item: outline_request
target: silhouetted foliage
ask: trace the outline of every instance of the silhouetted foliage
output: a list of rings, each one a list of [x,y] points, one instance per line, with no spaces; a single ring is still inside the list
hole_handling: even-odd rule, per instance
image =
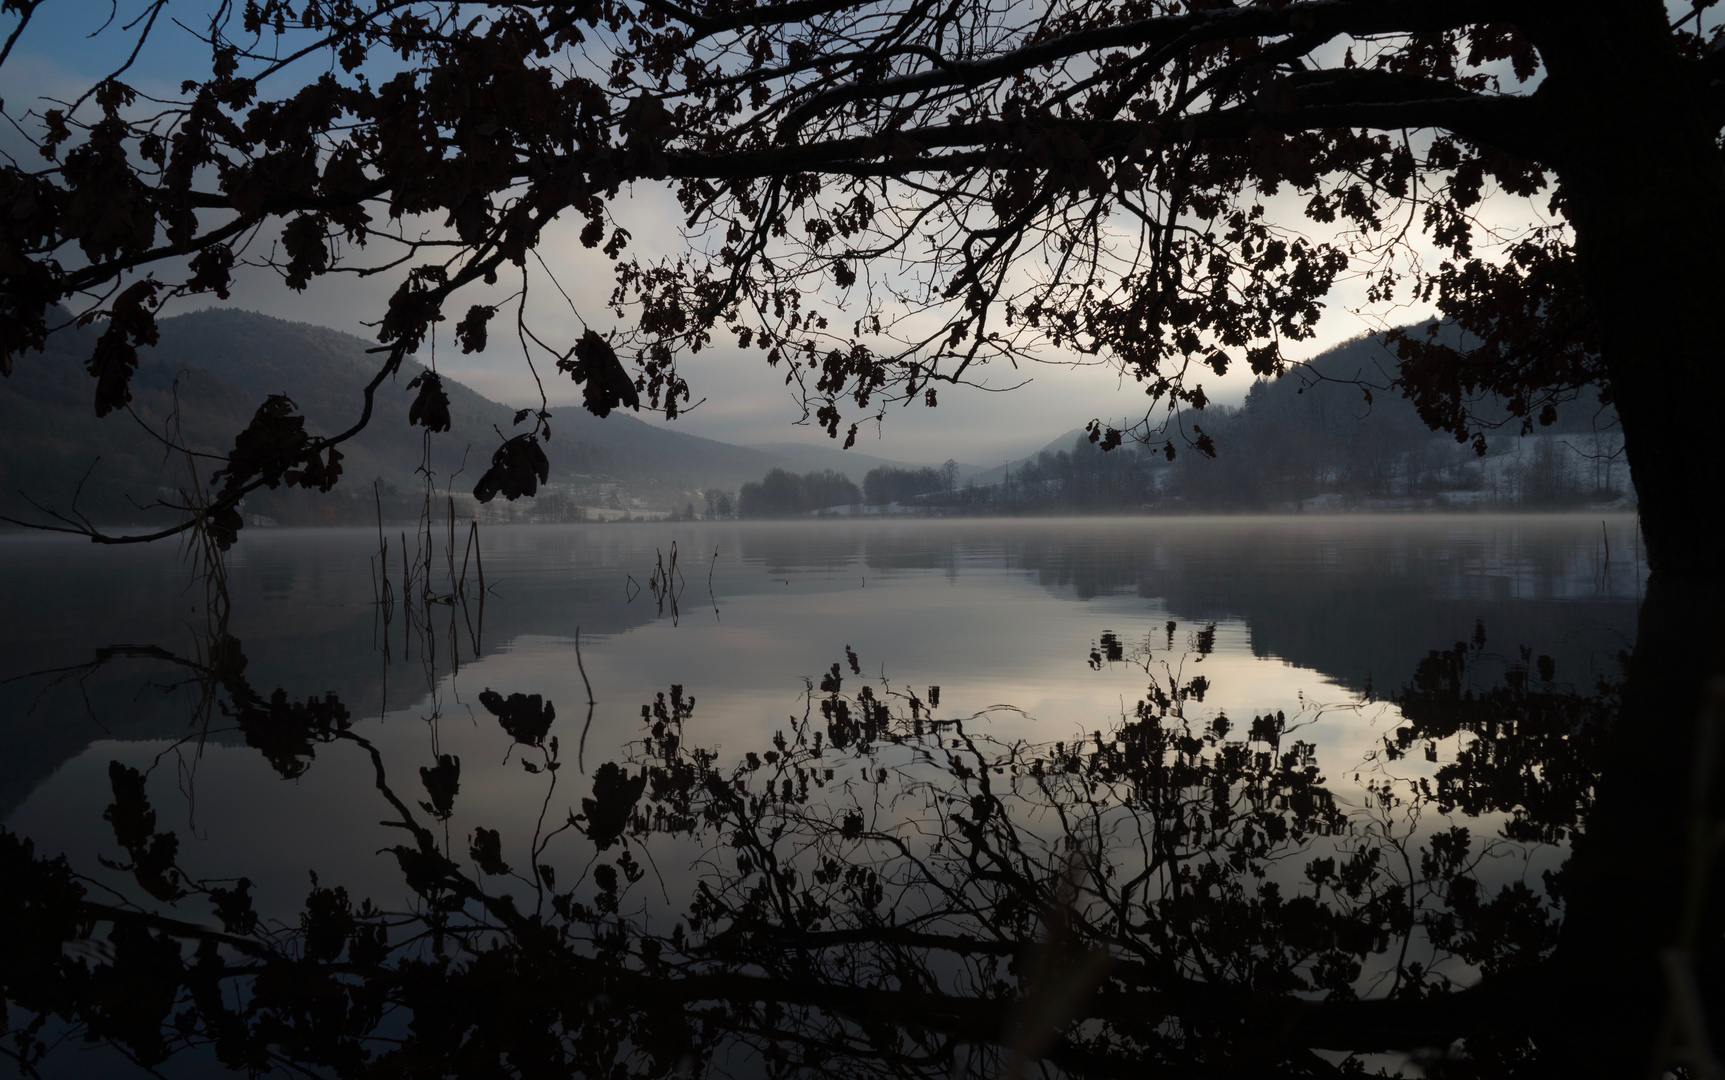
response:
[[[273,394],[260,406],[249,426],[236,437],[226,465],[211,476],[211,483],[222,481],[221,497],[225,500],[235,499],[255,482],[271,489],[285,481],[289,485],[328,492],[343,470],[339,463],[344,455],[332,446],[327,449],[327,459],[319,455],[326,452],[315,447],[304,429],[304,418],[293,413],[297,406],[285,395]]]
[[[1475,413],[1484,395],[1528,421],[1583,393],[1621,410],[1654,565],[1716,574],[1721,540],[1686,503],[1724,491],[1725,453],[1707,433],[1725,386],[1711,306],[1725,286],[1720,22],[1704,3],[1676,16],[1657,0],[1190,3],[898,6],[875,3],[618,3],[486,11],[465,19],[443,3],[363,8],[344,0],[298,9],[270,1],[220,9],[206,30],[210,61],[145,101],[118,69],[79,97],[13,118],[41,161],[0,167],[0,373],[46,343],[64,301],[82,326],[105,325],[87,353],[98,415],[127,406],[138,346],[155,340],[157,311],[187,296],[228,294],[236,266],[262,261],[297,291],[324,274],[388,266],[398,286],[376,322],[382,357],[353,423],[306,436],[285,462],[322,490],[336,477],[333,452],[371,419],[377,390],[453,311],[463,349],[479,348],[499,304],[515,303],[523,346],[569,364],[595,413],[639,400],[674,417],[691,397],[681,361],[722,341],[762,352],[834,439],[899,404],[936,404],[938,384],[973,382],[984,363],[1096,359],[1146,391],[1141,418],[1089,425],[1103,449],[1131,438],[1214,453],[1209,426],[1180,419],[1210,403],[1202,380],[1244,367],[1263,377],[1286,370],[1291,347],[1311,339],[1333,286],[1351,275],[1371,304],[1430,303],[1469,338],[1394,332],[1399,370],[1361,381],[1410,398],[1426,423],[1475,446],[1503,416]],[[608,314],[620,331],[555,348],[524,325],[532,255],[556,220],[574,218],[581,243],[614,263]],[[655,182],[671,189],[692,245],[677,255],[637,256],[615,209],[624,193]],[[212,514],[228,512],[275,473],[232,462]],[[1487,228],[1490,191],[1528,201],[1521,227]],[[143,51],[159,25],[154,8],[120,28]],[[490,490],[529,490],[525,467],[492,478]],[[520,272],[514,293],[467,298]],[[52,527],[101,534],[69,514]],[[14,4],[20,35],[37,6]]]
[[[421,809],[438,820],[447,820],[452,814],[456,797],[459,793],[460,759],[451,755],[439,755],[435,767],[420,767],[420,776],[431,802],[420,802]]]
[[[243,682],[234,682],[232,689],[233,715],[248,744],[259,750],[279,774],[290,779],[304,773],[315,756],[315,744],[329,741],[333,734],[350,726],[350,713],[333,694],[326,694],[322,699],[308,698],[305,702],[289,701],[285,691],[278,687],[266,702],[252,697]],[[231,648],[237,651],[239,643],[233,642]]]
[[[444,392],[440,377],[434,372],[428,370],[420,373],[407,383],[408,389],[419,388],[419,393],[409,408],[408,419],[410,424],[420,424],[431,432],[449,431],[451,424],[448,395]]]
[[[575,345],[573,361],[560,360],[558,366],[584,387],[584,403],[586,408],[596,416],[603,418],[621,404],[639,410],[639,394],[609,343],[589,328]]]
[[[491,465],[474,488],[474,496],[481,502],[488,502],[500,493],[509,501],[536,494],[538,485],[548,480],[549,462],[536,435],[529,433],[506,439],[493,454]]]
[[[631,821],[647,781],[646,774],[630,778],[616,763],[605,762],[595,772],[592,798],[582,800],[583,817],[586,821],[585,833],[601,852],[618,842]]]
[[[555,716],[554,706],[537,694],[529,695],[514,692],[506,698],[488,688],[479,695],[479,702],[499,720],[500,727],[518,743],[535,747],[542,746]]]
[[[313,879],[297,918],[266,927],[252,906],[249,879],[205,880],[178,864],[176,833],[160,831],[145,773],[115,763],[108,820],[138,887],[175,913],[91,892],[62,858],[41,858],[28,840],[0,829],[1,990],[8,1002],[8,1053],[28,1070],[44,1062],[59,1031],[112,1045],[145,1067],[202,1048],[231,1070],[288,1066],[346,1077],[715,1074],[739,1051],[770,1061],[776,1074],[950,1077],[959,1067],[992,1076],[1016,1057],[1048,1061],[1070,1076],[1142,1075],[1146,1070],[1320,1077],[1357,1074],[1370,1054],[1454,1045],[1466,1053],[1425,1062],[1443,1075],[1535,1076],[1542,1058],[1529,1026],[1565,969],[1553,966],[1566,909],[1588,882],[1505,874],[1535,847],[1585,836],[1617,702],[1614,683],[1584,695],[1555,682],[1555,665],[1526,651],[1498,685],[1471,684],[1486,637],[1432,654],[1397,698],[1405,723],[1387,736],[1369,806],[1348,806],[1331,791],[1313,746],[1294,733],[1314,716],[1197,714],[1217,627],[1169,624],[1166,635],[1134,646],[1103,633],[1089,665],[1138,664],[1151,680],[1145,696],[1115,723],[1053,741],[998,736],[991,715],[942,716],[936,687],[923,697],[862,676],[855,650],[809,685],[803,708],[766,745],[726,759],[691,735],[697,703],[677,685],[641,707],[639,735],[626,759],[599,764],[578,815],[529,839],[478,826],[450,847],[391,789],[383,757],[331,698],[319,710],[279,710],[282,745],[344,744],[369,759],[386,816],[408,838],[391,849],[410,903],[391,910]],[[480,694],[509,741],[545,752],[530,784],[558,784],[553,710],[537,694]],[[419,771],[433,821],[452,820],[460,763],[446,755]],[[702,852],[694,876],[666,880],[642,861],[670,840]],[[219,682],[240,717],[258,701],[231,642]],[[1432,778],[1389,769],[1413,748],[1452,745]],[[547,849],[559,835],[580,833],[572,861],[587,872],[560,876]],[[198,923],[195,902],[207,902],[220,931]],[[527,854],[532,876],[513,870],[505,851]]]

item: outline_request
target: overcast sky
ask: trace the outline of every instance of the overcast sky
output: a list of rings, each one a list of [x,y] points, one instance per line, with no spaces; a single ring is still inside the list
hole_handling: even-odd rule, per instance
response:
[[[1145,398],[1135,385],[1104,369],[1038,364],[1019,370],[992,364],[979,376],[990,390],[941,387],[939,408],[894,408],[883,426],[866,425],[857,447],[873,455],[911,461],[957,460],[987,466],[1033,450],[1094,417],[1113,420],[1144,414]],[[768,368],[760,353],[725,344],[684,360],[681,369],[700,405],[674,423],[681,430],[730,442],[826,441],[825,433],[812,425],[797,426],[803,412],[778,371]],[[129,38],[114,31],[143,6],[140,0],[121,0],[114,26],[93,40],[84,35],[109,14],[106,0],[71,0],[42,7],[0,77],[6,112],[17,118],[40,97],[74,96],[122,62]],[[388,275],[365,279],[343,276],[318,278],[305,293],[291,293],[271,273],[255,272],[241,276],[228,304],[369,337],[399,279]],[[483,354],[462,356],[441,337],[435,361],[440,369],[489,397],[516,406],[536,404],[538,395],[511,327],[502,316],[493,323],[490,348]],[[575,241],[579,223],[560,222],[549,231],[539,251],[588,319],[604,315],[602,301],[611,288],[609,262]],[[1359,312],[1365,285],[1350,280],[1331,293],[1318,339],[1293,349],[1300,358],[1385,325],[1415,323],[1431,314],[1425,306]],[[627,195],[614,212],[632,229],[636,254],[674,254],[684,250],[676,205],[663,187],[647,186]],[[208,63],[206,49],[181,28],[167,25],[126,78],[141,90],[173,94],[179,81]],[[566,303],[541,277],[530,294],[529,316],[547,341],[573,342],[581,327]],[[1250,385],[1251,374],[1238,372],[1205,383],[1206,393],[1220,402],[1236,403]],[[580,390],[542,365],[540,373],[552,404],[577,403]],[[1529,204],[1501,199],[1493,215],[1515,225],[1530,224]],[[16,136],[0,145],[17,152]],[[0,21],[3,33],[15,20]]]

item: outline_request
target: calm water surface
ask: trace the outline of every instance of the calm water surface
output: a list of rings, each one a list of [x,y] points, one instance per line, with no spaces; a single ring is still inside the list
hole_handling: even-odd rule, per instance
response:
[[[1409,853],[1459,823],[1480,843],[1472,872],[1486,894],[1559,868],[1568,845],[1564,826],[1518,827],[1531,813],[1512,798],[1466,805],[1430,796],[1443,771],[1478,749],[1479,731],[1407,729],[1400,696],[1430,653],[1457,647],[1462,680],[1482,691],[1508,677],[1585,697],[1632,644],[1642,575],[1631,518],[1413,517],[573,526],[488,529],[461,602],[376,605],[375,531],[248,531],[230,558],[228,647],[212,636],[201,590],[173,549],[101,550],[42,537],[0,538],[5,684],[0,689],[0,819],[40,855],[63,854],[96,892],[215,927],[208,890],[245,875],[260,924],[292,937],[315,880],[403,915],[388,930],[395,948],[414,919],[439,931],[400,948],[460,957],[440,929],[452,918],[495,927],[502,918],[427,885],[393,849],[429,843],[474,875],[488,829],[514,875],[473,878],[523,911],[590,928],[621,919],[645,937],[687,932],[745,918],[750,877],[830,893],[815,929],[917,924],[932,932],[972,919],[1034,939],[1036,906],[949,909],[933,879],[985,870],[976,860],[934,869],[993,820],[1012,819],[1015,869],[1042,889],[1102,863],[1123,894],[1078,887],[1075,911],[1145,908],[1098,933],[1129,955],[1152,908],[1194,893],[1201,864],[1215,867],[1214,896],[1233,895],[1223,876],[1361,910],[1313,859],[1347,860],[1368,847]],[[680,1033],[666,1074],[818,1068],[810,1042],[881,1075],[949,1075],[975,1041],[960,1034],[920,1065],[857,1050],[844,1023],[790,1049],[734,1018],[698,1036]],[[1412,978],[1466,986],[1488,960],[1403,926],[1413,944],[1358,943],[1343,974],[1323,973],[1324,948],[1294,949],[1285,964],[1307,996],[1383,994]],[[117,842],[115,769],[138,769],[158,834],[175,833],[177,886],[160,904]],[[1004,985],[961,953],[917,953],[926,981],[986,997]],[[142,1048],[122,1035],[133,1063],[222,1071],[206,1038]],[[729,784],[751,829],[774,819],[775,862],[741,842],[717,793]],[[1220,945],[1164,946],[1163,960],[1207,981],[1221,980]],[[1421,888],[1412,855],[1404,869],[1374,863],[1364,895]],[[600,1055],[657,1062],[648,1028],[632,1028]],[[127,1061],[74,1047],[44,1069],[130,1068]],[[1189,776],[1146,780],[1141,740],[1154,728],[1156,762],[1190,763]],[[799,978],[881,987],[909,977],[799,970]],[[395,531],[387,565],[394,596],[417,538]],[[339,701],[343,722],[267,703],[277,686],[291,703]],[[413,1010],[399,1007],[366,1053],[391,1053]],[[447,594],[452,569],[439,536],[429,583]],[[1151,833],[1196,847],[1163,861]],[[623,800],[622,818],[602,823],[612,796]],[[578,1046],[560,1068],[583,1075]]]

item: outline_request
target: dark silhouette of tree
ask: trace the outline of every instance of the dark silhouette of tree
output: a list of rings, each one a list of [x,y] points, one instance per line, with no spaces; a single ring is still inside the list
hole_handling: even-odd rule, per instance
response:
[[[1011,478],[1011,486],[1003,485],[1000,497],[1010,510],[1053,509],[1071,511],[1137,510],[1156,497],[1154,475],[1155,459],[1165,455],[1137,449],[1106,452],[1080,435],[1069,449],[1056,452],[1045,451],[1022,463]]]
[[[862,489],[863,495],[868,505],[883,505],[894,502],[907,502],[917,497],[934,495],[944,491],[944,480],[940,471],[933,468],[905,469],[892,466],[879,466],[865,474]]]
[[[1090,429],[1105,447],[1126,436],[1215,450],[1195,411],[1208,401],[1201,379],[1243,364],[1261,375],[1286,369],[1286,345],[1311,337],[1325,297],[1342,274],[1367,275],[1372,299],[1428,297],[1467,338],[1393,334],[1402,363],[1384,377],[1434,425],[1467,442],[1505,419],[1544,422],[1557,402],[1592,386],[1620,412],[1653,566],[1686,577],[1718,573],[1721,472],[1710,409],[1725,395],[1711,310],[1725,283],[1725,163],[1717,143],[1725,106],[1718,21],[1700,4],[1674,20],[1659,0],[1369,0],[913,5],[807,0],[786,4],[595,0],[460,15],[441,3],[260,0],[198,25],[212,56],[168,101],[145,101],[120,69],[79,98],[18,117],[41,159],[0,168],[0,358],[8,371],[65,321],[105,321],[88,363],[98,415],[126,409],[138,349],[156,339],[155,311],[177,296],[227,292],[242,266],[267,263],[288,288],[382,260],[399,285],[378,323],[380,366],[347,430],[305,431],[289,396],[268,401],[233,446],[211,499],[184,512],[231,537],[236,501],[259,486],[336,484],[342,443],[372,419],[378,389],[444,320],[464,350],[482,349],[497,315],[513,310],[518,339],[580,385],[596,414],[641,401],[674,417],[689,397],[681,360],[722,340],[758,350],[801,388],[813,419],[835,436],[895,402],[935,404],[939,384],[967,382],[984,362],[1063,354],[1115,365],[1150,395],[1141,423]],[[580,240],[616,262],[609,333],[547,342],[520,321],[543,230],[559,217],[584,221]],[[694,244],[678,258],[638,258],[612,212],[622,191],[652,181],[674,190]],[[479,483],[485,494],[531,494],[549,431],[543,410],[523,412]],[[1488,190],[1545,200],[1549,209],[1524,230],[1496,231],[1479,218]],[[430,431],[441,425],[440,387],[427,380],[407,411]],[[128,29],[143,49],[166,18],[159,0]],[[18,2],[3,64],[38,6]],[[1440,250],[1436,264],[1405,259],[1416,233]],[[115,541],[68,511],[53,526]]]
[[[1405,725],[1386,735],[1368,806],[1343,805],[1298,729],[1310,717],[1198,715],[1215,626],[1168,633],[1132,650],[1106,636],[1091,664],[1140,663],[1152,681],[1144,699],[1112,725],[1051,743],[998,737],[988,715],[944,716],[937,696],[862,678],[855,653],[808,685],[805,708],[765,746],[729,759],[699,745],[695,698],[676,685],[641,708],[639,739],[624,760],[601,763],[563,800],[552,709],[530,693],[485,694],[501,746],[535,749],[540,763],[518,774],[549,810],[531,840],[484,827],[445,840],[392,785],[383,755],[330,699],[287,708],[247,687],[236,641],[221,673],[161,651],[151,654],[220,686],[222,716],[268,715],[277,736],[257,747],[285,779],[303,774],[315,746],[364,754],[401,843],[390,849],[412,903],[388,910],[314,877],[297,918],[260,920],[246,878],[200,879],[177,864],[178,837],[161,829],[142,772],[113,764],[107,821],[145,902],[93,891],[63,858],[41,858],[27,839],[0,830],[0,991],[9,1003],[5,1052],[29,1074],[68,1032],[108,1044],[146,1068],[197,1050],[233,1069],[286,1067],[333,1076],[703,1075],[748,1050],[774,1075],[995,1076],[1014,1062],[1047,1060],[1068,1075],[1358,1075],[1366,1054],[1410,1053],[1439,1076],[1616,1075],[1563,1071],[1573,1059],[1648,1062],[1646,1034],[1635,1024],[1598,1028],[1551,1003],[1604,994],[1631,1012],[1610,984],[1564,985],[1567,925],[1598,887],[1577,858],[1539,882],[1507,870],[1541,845],[1582,843],[1599,812],[1619,689],[1610,683],[1583,694],[1558,682],[1550,660],[1527,653],[1498,685],[1472,684],[1485,634],[1429,657],[1399,696]],[[419,769],[425,815],[443,828],[459,810],[458,762],[446,755]],[[667,839],[704,851],[694,876],[666,880],[650,853]],[[1397,759],[1443,742],[1447,761],[1432,780],[1396,774]],[[555,861],[587,868],[559,882]],[[1689,772],[1666,753],[1668,777]]]
[[[769,471],[760,482],[745,483],[740,489],[736,504],[738,516],[745,518],[770,518],[798,516],[829,507],[853,505],[862,501],[862,493],[848,477],[834,470],[818,470],[802,475],[776,468]]]
[[[704,492],[706,503],[704,519],[710,521],[729,519],[735,512],[736,495],[728,491],[709,489]]]
[[[639,402],[676,417],[690,397],[682,360],[721,341],[762,351],[831,436],[975,377],[979,364],[1061,355],[1115,365],[1150,396],[1141,422],[1090,425],[1102,449],[1133,438],[1214,453],[1202,380],[1242,364],[1262,375],[1283,370],[1342,274],[1366,274],[1372,301],[1429,299],[1463,336],[1400,334],[1385,389],[1411,397],[1426,422],[1468,442],[1506,418],[1536,425],[1588,386],[1618,411],[1652,574],[1594,817],[1572,858],[1579,878],[1538,1022],[1567,1075],[1631,1073],[1674,993],[1657,957],[1720,941],[1718,911],[1683,896],[1718,897],[1719,881],[1692,885],[1693,823],[1718,819],[1725,789],[1677,782],[1661,757],[1708,746],[1704,694],[1725,599],[1725,452],[1714,415],[1725,392],[1715,311],[1725,290],[1725,56],[1717,14],[1645,0],[1373,0],[911,5],[804,0],[775,4],[612,0],[468,11],[439,3],[259,0],[200,24],[212,57],[167,100],[145,100],[118,69],[79,98],[16,117],[41,157],[0,166],[0,369],[11,370],[68,320],[102,326],[87,361],[94,412],[117,421],[161,305],[187,295],[226,295],[243,265],[265,264],[296,290],[323,274],[389,272],[398,287],[377,321],[379,365],[346,429],[310,431],[289,393],[269,396],[183,504],[180,524],[133,536],[108,535],[70,508],[37,523],[107,542],[144,541],[196,528],[207,546],[233,543],[246,493],[283,484],[326,491],[342,480],[342,444],[372,420],[381,387],[444,321],[465,351],[483,348],[500,313],[541,371],[571,377],[596,415]],[[545,341],[524,318],[544,230],[559,217],[582,220],[581,241],[616,263],[608,308],[577,341]],[[640,258],[612,212],[623,191],[654,181],[672,189],[693,242],[679,258]],[[546,481],[549,422],[543,402],[501,436],[477,490],[515,499]],[[404,847],[404,872],[440,896],[471,896],[429,851]],[[1483,220],[1488,190],[1544,203],[1527,228],[1502,231]],[[396,415],[442,426],[438,388],[422,383]],[[110,995],[127,1006],[155,1000],[170,969],[155,964],[149,979]],[[127,25],[142,49],[167,20],[163,0]],[[4,65],[39,4],[13,1]],[[145,930],[120,952],[141,957],[158,948]],[[1440,253],[1436,262],[1411,258],[1416,233]],[[1600,1053],[1589,1042],[1618,1026],[1628,1032]]]

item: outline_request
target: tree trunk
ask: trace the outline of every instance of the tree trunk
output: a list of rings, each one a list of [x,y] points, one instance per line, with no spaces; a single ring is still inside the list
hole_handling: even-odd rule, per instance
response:
[[[1725,532],[1712,526],[1725,519],[1725,443],[1718,436],[1725,399],[1725,329],[1719,316],[1725,296],[1725,161],[1716,144],[1718,127],[1704,108],[1708,95],[1676,53],[1662,4],[1653,0],[1561,0],[1530,26],[1549,73],[1538,95],[1545,105],[1550,163],[1559,175],[1566,216],[1574,226],[1577,257],[1591,306],[1602,332],[1604,357],[1617,401],[1652,570],[1680,578],[1716,578],[1725,562]]]
[[[1723,861],[1714,857],[1707,887],[1710,903],[1699,936],[1681,941],[1682,914],[1694,867],[1691,844],[1696,776],[1711,774],[1709,818],[1720,820],[1721,769],[1717,742],[1709,762],[1697,762],[1698,672],[1719,671],[1716,627],[1725,589],[1655,574],[1642,607],[1635,650],[1627,675],[1621,716],[1610,734],[1594,804],[1566,865],[1562,888],[1564,911],[1558,946],[1547,963],[1539,1000],[1532,1001],[1533,1035],[1545,1075],[1568,1078],[1649,1076],[1657,1036],[1669,1004],[1659,953],[1672,945],[1688,948],[1711,993],[1712,1039],[1718,1054],[1725,954],[1720,907]]]
[[[1578,839],[1567,872],[1565,921],[1536,1041],[1550,1076],[1645,1076],[1667,1002],[1658,959],[1660,949],[1677,943],[1679,914],[1690,870],[1688,850],[1696,729],[1704,683],[1717,664],[1725,553],[1725,448],[1719,413],[1725,402],[1725,325],[1725,161],[1716,144],[1718,125],[1705,112],[1706,93],[1676,54],[1664,5],[1656,0],[1566,0],[1545,5],[1528,26],[1549,72],[1541,90],[1550,148],[1592,313],[1599,324],[1652,573],[1613,747],[1585,836]],[[1711,944],[1698,959],[1717,973],[1719,917],[1711,916]]]

